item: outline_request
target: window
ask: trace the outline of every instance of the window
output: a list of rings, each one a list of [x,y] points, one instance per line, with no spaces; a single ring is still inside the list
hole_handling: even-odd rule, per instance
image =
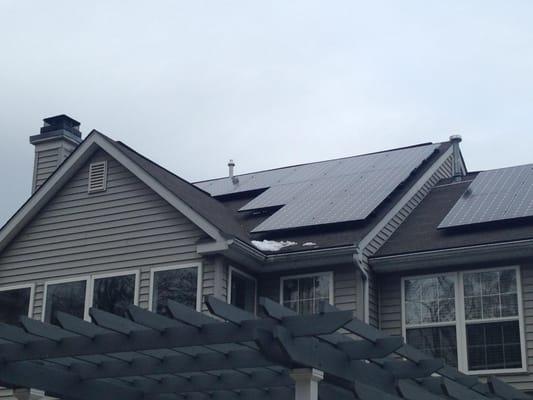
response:
[[[463,277],[464,283],[465,316],[466,326],[466,341],[468,353],[468,369],[473,371],[480,370],[491,370],[521,368],[522,364],[518,292],[517,287],[517,269],[507,269],[499,271],[489,271],[465,273]]]
[[[524,369],[524,340],[519,271],[516,267],[486,270],[458,272],[436,276],[412,277],[402,279],[403,324],[404,334],[407,342],[436,357],[443,357],[449,364],[457,366],[463,371],[488,373],[503,372],[518,372]]]
[[[427,352],[435,357],[444,358],[449,365],[457,366],[457,339],[455,323],[456,318],[455,307],[455,282],[452,276],[444,276],[405,279],[404,284],[406,341],[422,350]]]
[[[284,306],[292,309],[299,314],[310,314],[319,312],[322,303],[333,303],[333,274],[329,272],[317,274],[286,277],[281,278],[281,301]]]
[[[69,280],[58,282],[52,282],[46,283],[45,290],[45,294],[44,321],[48,323],[57,324],[56,313],[59,311],[70,314],[82,319],[86,318],[86,299],[88,292],[87,287],[88,279],[78,279],[74,280]]]
[[[119,274],[113,274],[98,276],[93,278],[92,301],[93,307],[118,315],[123,316],[126,314],[127,308],[130,304],[136,304],[137,292],[136,294],[138,273],[121,273]]]
[[[152,276],[151,283],[152,281],[150,301],[150,309],[160,314],[167,315],[168,311],[166,306],[169,299],[185,305],[200,311],[201,299],[201,273],[199,265],[188,265],[177,267],[154,268],[151,272]]]
[[[124,317],[129,304],[137,304],[139,271],[128,271],[82,277],[70,278],[59,281],[45,282],[43,321],[54,324],[58,324],[56,313],[60,311],[84,319],[88,319],[90,306]]]
[[[18,325],[19,323],[20,316],[31,316],[31,311],[33,296],[33,285],[27,286],[19,286],[0,288],[0,322],[14,325]]]
[[[249,275],[230,267],[229,272],[229,280],[228,284],[229,290],[228,297],[229,303],[237,307],[252,313],[256,313],[256,288],[257,284],[255,278]]]

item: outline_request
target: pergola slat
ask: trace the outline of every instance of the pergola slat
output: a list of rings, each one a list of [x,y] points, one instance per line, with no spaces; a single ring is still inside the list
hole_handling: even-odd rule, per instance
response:
[[[443,359],[427,359],[419,361],[418,364],[408,360],[388,360],[384,361],[383,366],[384,368],[397,378],[420,378],[428,376],[436,372],[443,367],[444,363]]]
[[[20,320],[26,331],[31,334],[35,336],[41,337],[52,340],[57,342],[70,337],[77,337],[78,335],[74,333],[66,331],[56,326],[38,321],[34,319],[29,318],[23,315]]]
[[[254,320],[258,318],[253,314],[238,308],[230,305],[226,302],[220,300],[213,296],[211,296],[206,299],[206,304],[210,312],[215,315],[227,321],[235,324],[240,325],[245,321]]]
[[[185,324],[198,328],[200,328],[205,325],[217,322],[215,319],[208,316],[202,313],[196,311],[186,306],[174,301],[168,300],[167,307],[174,319]]]
[[[134,305],[130,305],[128,308],[128,313],[131,319],[136,323],[140,325],[154,329],[161,332],[168,328],[177,327],[183,326],[183,324],[173,319],[146,310]]]
[[[488,380],[488,386],[491,392],[495,395],[507,400],[524,400],[531,399],[531,397],[516,389],[497,378],[491,375]]]
[[[403,338],[398,337],[379,338],[375,343],[364,340],[352,340],[336,344],[337,349],[338,348],[346,354],[352,359],[363,360],[368,359],[383,358],[389,355],[401,347],[404,343]]]
[[[57,312],[56,317],[62,329],[83,336],[90,338],[95,338],[96,336],[111,333],[111,331],[103,328],[91,323],[68,314],[61,312]]]

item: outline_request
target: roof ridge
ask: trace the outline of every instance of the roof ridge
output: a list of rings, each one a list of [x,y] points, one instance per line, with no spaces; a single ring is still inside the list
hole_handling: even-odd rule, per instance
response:
[[[322,163],[347,159],[372,155],[402,150],[431,145],[436,144],[441,144],[445,142],[439,142],[435,143],[431,142],[423,142],[423,143],[384,150],[354,155],[323,160],[285,166],[261,170],[253,171],[235,175],[237,177],[241,177],[254,174],[274,171],[298,167],[309,165],[318,164]],[[228,179],[228,176],[202,180],[191,183],[196,186],[198,184],[220,180],[224,179]]]

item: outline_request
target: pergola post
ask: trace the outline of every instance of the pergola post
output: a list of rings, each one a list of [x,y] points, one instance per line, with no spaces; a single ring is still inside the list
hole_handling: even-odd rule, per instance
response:
[[[317,369],[311,368],[302,368],[300,369],[293,369],[290,373],[290,377],[294,380],[295,384],[295,400],[318,400],[318,386],[319,382],[323,380],[324,376],[323,372]]]

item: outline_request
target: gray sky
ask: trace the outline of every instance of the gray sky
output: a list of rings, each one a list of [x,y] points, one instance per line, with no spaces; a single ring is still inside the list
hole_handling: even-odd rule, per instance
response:
[[[27,137],[37,133],[44,117],[65,113],[80,121],[85,135],[95,128],[127,144],[188,180],[198,180],[225,175],[227,159],[235,158],[238,173],[357,154],[423,142],[446,140],[451,133],[463,135],[463,152],[470,170],[486,169],[533,162],[533,1],[450,1],[314,1],[310,0],[228,1],[53,1],[0,0],[0,161],[1,175],[0,225],[26,200],[30,193],[33,151]]]

